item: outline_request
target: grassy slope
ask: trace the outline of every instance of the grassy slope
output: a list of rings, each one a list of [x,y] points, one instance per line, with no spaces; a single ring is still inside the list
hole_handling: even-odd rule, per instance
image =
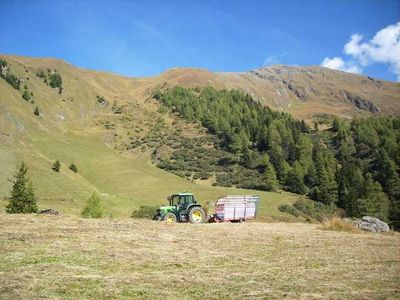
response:
[[[88,135],[69,133],[57,135],[35,131],[30,134],[24,146],[19,148],[13,156],[10,146],[6,152],[8,159],[4,162],[8,171],[13,170],[16,163],[22,160],[26,161],[30,169],[30,173],[39,198],[39,204],[41,208],[52,207],[66,213],[78,214],[92,190],[103,194],[103,203],[108,214],[112,213],[115,216],[128,216],[134,208],[144,204],[155,205],[165,203],[167,196],[172,193],[186,190],[194,192],[200,201],[205,203],[225,194],[259,194],[261,198],[260,215],[261,219],[275,218],[293,220],[295,219],[277,210],[280,204],[294,202],[298,196],[287,193],[272,193],[230,188],[214,187],[191,183],[185,179],[179,177],[159,169],[150,164],[148,159],[123,156],[104,144],[100,136],[95,134]],[[51,164],[58,159],[62,162],[62,168],[60,174],[51,170]],[[0,186],[1,195],[6,196],[11,184],[10,182],[3,182]],[[79,171],[77,175],[67,168],[71,162],[77,164]]]
[[[400,295],[400,237],[398,233],[382,234],[320,231],[316,225],[279,223],[215,224],[194,225],[186,224],[167,224],[151,221],[123,220],[84,220],[72,217],[0,215],[0,298],[7,299],[177,299],[398,299]]]
[[[52,207],[68,214],[78,214],[92,191],[97,191],[103,195],[106,212],[114,216],[129,215],[134,208],[146,204],[156,205],[165,204],[167,195],[177,192],[187,190],[194,192],[203,203],[225,194],[260,194],[262,200],[260,217],[265,219],[278,217],[282,219],[297,220],[291,216],[280,212],[276,209],[281,203],[293,203],[298,196],[287,193],[279,194],[213,187],[201,184],[192,184],[186,180],[151,166],[148,153],[138,153],[125,156],[118,153],[105,144],[103,140],[108,140],[112,144],[113,139],[106,138],[117,134],[125,138],[134,125],[140,125],[145,132],[151,127],[157,115],[157,106],[145,100],[153,87],[164,83],[160,78],[140,79],[127,78],[109,74],[79,69],[58,60],[46,59],[34,59],[8,56],[7,58],[12,73],[23,79],[22,87],[26,84],[33,93],[34,103],[24,101],[21,97],[22,91],[17,91],[1,79],[0,88],[0,199],[8,196],[11,186],[10,180],[18,164],[23,160],[27,163],[39,201],[40,208]],[[35,75],[37,70],[57,69],[63,79],[63,94],[59,95],[56,89],[51,88]],[[111,113],[110,109],[114,101],[122,104],[135,104],[130,112],[133,118],[130,124]],[[118,125],[118,131],[102,131],[96,121],[110,120]],[[104,96],[109,102],[108,107],[102,109],[95,99],[97,95]],[[51,170],[52,163],[58,159],[63,163],[61,172],[57,173]],[[67,168],[73,161],[78,167],[80,173],[76,174]],[[33,117],[33,110],[36,105],[40,107],[41,117]],[[4,206],[6,201],[0,201],[0,205]]]

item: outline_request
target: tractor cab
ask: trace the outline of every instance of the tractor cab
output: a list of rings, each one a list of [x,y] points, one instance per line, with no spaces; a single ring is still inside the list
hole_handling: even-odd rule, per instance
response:
[[[205,213],[200,204],[196,201],[193,193],[185,192],[174,194],[168,197],[169,206],[162,206],[158,209],[157,214],[154,219],[160,220],[164,220],[168,222],[186,222],[190,221],[192,223],[203,223],[205,219]]]
[[[184,206],[192,204],[197,203],[194,198],[194,194],[190,193],[177,193],[179,194],[174,194],[168,197],[167,198],[169,202],[169,206]]]

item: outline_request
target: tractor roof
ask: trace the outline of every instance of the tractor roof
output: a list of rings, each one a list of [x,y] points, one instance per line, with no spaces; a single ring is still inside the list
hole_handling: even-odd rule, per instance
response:
[[[189,192],[182,192],[174,194],[172,196],[176,195],[183,196],[194,196],[194,194]]]

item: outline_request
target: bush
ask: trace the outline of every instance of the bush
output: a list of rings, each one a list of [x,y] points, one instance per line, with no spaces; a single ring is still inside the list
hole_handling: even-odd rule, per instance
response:
[[[26,88],[23,93],[22,98],[27,101],[29,101],[31,97],[29,92]]]
[[[156,212],[158,208],[157,206],[140,206],[139,209],[133,211],[131,215],[132,218],[145,219],[153,219],[153,218],[156,214]]]
[[[62,84],[62,79],[60,75],[61,74],[55,73],[49,75],[50,81],[49,83],[52,88],[60,88]]]
[[[304,199],[298,199],[294,204],[293,206],[299,211],[310,217],[319,221],[322,221],[328,217],[330,217],[335,214],[337,214],[340,212],[338,210],[328,205],[326,205],[320,202],[308,201]]]
[[[362,231],[353,224],[349,222],[344,221],[342,218],[336,216],[332,216],[332,217],[324,219],[321,229],[324,230],[337,231],[356,232],[360,232]]]
[[[42,70],[41,70],[37,72],[36,75],[37,77],[42,78],[46,78],[46,75],[44,71]]]
[[[69,169],[75,173],[78,173],[78,169],[75,164],[71,163],[71,166],[70,164]]]
[[[287,213],[296,217],[300,216],[300,212],[297,209],[290,205],[286,204],[282,205],[281,205],[277,208],[282,212],[283,212]]]
[[[105,106],[107,103],[107,101],[104,97],[100,96],[97,95],[96,98],[97,98],[97,102],[102,105]]]
[[[34,111],[34,115],[36,116],[39,116],[40,114],[38,106],[37,105]]]
[[[4,75],[0,71],[0,77],[1,77],[14,88],[18,90],[20,89],[20,79],[16,76],[12,74],[8,73]]]
[[[61,164],[59,160],[58,160],[53,164],[52,168],[54,171],[59,172],[61,168]]]
[[[7,61],[2,59],[0,59],[0,69],[4,67],[7,67],[8,65]]]
[[[100,196],[96,193],[92,193],[91,197],[88,200],[86,205],[82,211],[81,216],[85,218],[101,218],[103,215],[103,209],[101,208],[100,201]]]

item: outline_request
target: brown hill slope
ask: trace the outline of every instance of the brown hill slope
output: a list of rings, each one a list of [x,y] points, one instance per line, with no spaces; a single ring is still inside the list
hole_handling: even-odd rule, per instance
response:
[[[232,87],[239,88],[251,94],[257,99],[269,106],[286,111],[300,118],[308,119],[319,113],[326,113],[348,117],[367,114],[391,114],[400,112],[400,84],[379,80],[369,77],[332,70],[320,67],[293,67],[279,65],[241,73],[219,73],[218,75],[228,88]]]
[[[175,68],[167,71],[157,76],[145,78],[130,78],[102,72],[97,72],[74,67],[60,60],[54,59],[8,56],[2,56],[26,69],[33,71],[51,69],[56,69],[63,75],[65,88],[64,98],[72,97],[92,99],[98,95],[103,95],[111,99],[121,101],[137,101],[141,102],[149,96],[154,88],[181,85],[186,87],[205,86],[210,86],[229,89],[234,88],[242,90],[250,94],[260,102],[272,108],[288,112],[299,118],[310,119],[317,114],[328,114],[352,117],[361,115],[394,114],[400,113],[400,84],[376,79],[369,77],[332,70],[320,67],[301,67],[277,65],[239,73],[213,73],[203,69],[181,68]],[[84,113],[80,110],[79,115],[73,118],[82,118]],[[88,106],[93,108],[93,102]],[[40,95],[44,98],[49,95]]]

